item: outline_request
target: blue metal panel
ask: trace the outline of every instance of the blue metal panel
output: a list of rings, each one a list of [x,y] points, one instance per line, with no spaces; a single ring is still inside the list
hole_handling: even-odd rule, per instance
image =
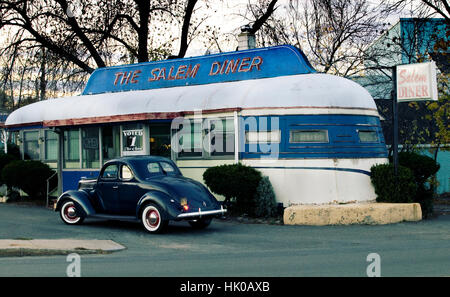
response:
[[[24,126],[9,128],[8,126],[8,131],[15,131],[26,130],[30,130],[43,129],[44,128],[43,125],[31,125],[29,126]]]
[[[63,192],[70,190],[75,190],[77,189],[79,180],[83,177],[86,178],[95,178],[99,175],[99,170],[63,170],[62,173],[62,180]]]
[[[271,158],[379,158],[387,158],[387,151],[380,123],[379,118],[374,116],[352,115],[288,115],[290,116],[270,117],[256,117],[257,126],[249,125],[244,125],[246,118],[241,119],[241,142],[244,146],[239,158],[244,159],[260,158],[271,155]],[[245,142],[245,131],[261,131],[278,129],[277,128],[281,130],[281,143],[265,147],[258,145],[252,145]],[[291,143],[289,140],[291,130],[325,130],[328,134],[328,142]],[[373,142],[361,142],[358,135],[358,131],[375,131],[379,141]]]
[[[225,53],[204,56],[127,65],[111,67],[99,68],[93,72],[84,90],[83,95],[136,90],[141,90],[181,86],[234,81],[310,73],[316,72],[310,64],[304,54],[297,48],[285,45],[280,46]]]

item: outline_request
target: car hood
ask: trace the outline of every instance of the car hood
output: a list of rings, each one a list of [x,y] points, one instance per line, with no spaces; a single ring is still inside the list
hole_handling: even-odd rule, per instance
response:
[[[186,198],[190,207],[193,208],[201,207],[204,208],[210,208],[217,207],[217,201],[211,193],[204,185],[199,182],[192,179],[181,176],[165,176],[156,178],[148,179],[145,183],[158,190],[168,193],[171,197],[179,202],[182,198]]]

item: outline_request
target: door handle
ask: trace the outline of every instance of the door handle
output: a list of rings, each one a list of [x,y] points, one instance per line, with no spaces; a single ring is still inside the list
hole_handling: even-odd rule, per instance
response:
[[[118,189],[118,186],[114,186],[111,188],[115,189]]]

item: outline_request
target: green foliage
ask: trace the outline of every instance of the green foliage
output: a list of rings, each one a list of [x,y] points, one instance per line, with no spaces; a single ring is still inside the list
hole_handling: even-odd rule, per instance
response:
[[[225,202],[229,203],[233,197],[236,202],[232,205],[233,211],[240,213],[254,214],[255,205],[254,195],[262,177],[260,172],[249,166],[239,163],[237,164],[216,166],[209,168],[204,172],[203,177],[206,184],[214,193],[225,196]]]
[[[269,179],[267,176],[263,176],[256,190],[255,199],[255,206],[256,204],[255,212],[256,217],[272,217],[276,216],[277,212],[277,206],[275,194],[273,188]]]
[[[376,202],[403,203],[408,203],[413,202],[413,198],[416,196],[417,190],[417,186],[412,171],[408,168],[401,166],[398,167],[398,174],[397,178],[395,177],[393,164],[379,164],[371,167],[371,181],[374,186],[377,197]]]
[[[377,201],[382,202],[413,202],[420,203],[423,217],[427,218],[433,213],[433,190],[431,186],[430,179],[439,170],[440,166],[435,160],[427,156],[412,152],[402,152],[398,154],[399,160],[399,165],[398,188],[395,187],[393,172],[393,164],[379,165],[371,167],[371,179],[377,195]]]
[[[11,162],[4,167],[1,173],[1,177],[5,184],[10,188],[14,187],[19,188],[31,197],[40,198],[44,198],[46,194],[46,181],[54,172],[48,165],[39,161],[21,160],[17,160]]]
[[[440,165],[432,158],[413,152],[400,152],[399,155],[399,165],[404,166],[410,169],[413,173],[417,187],[417,192],[413,200],[415,202],[420,203],[422,210],[423,217],[426,218],[432,214],[433,210],[433,191],[431,184],[427,184],[432,176],[436,174],[440,168]]]
[[[7,145],[7,149],[8,153],[6,154],[14,156],[16,159],[20,159],[21,158],[20,149],[16,144],[12,143],[8,143]]]
[[[16,156],[9,154],[0,153],[0,184],[4,184],[4,182],[1,176],[1,173],[4,167],[8,164],[18,159]]]
[[[400,152],[398,155],[399,161],[399,165],[407,167],[412,170],[416,181],[417,185],[423,184],[428,181],[428,180],[432,175],[436,174],[440,167],[440,166],[436,161],[429,157],[413,152]],[[392,161],[392,158],[389,159]]]

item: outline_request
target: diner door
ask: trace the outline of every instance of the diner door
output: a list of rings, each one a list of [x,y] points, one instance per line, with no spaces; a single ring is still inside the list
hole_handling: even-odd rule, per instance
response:
[[[171,136],[170,134],[171,122],[163,123],[153,123],[149,125],[150,135],[150,155],[159,156],[165,157],[171,159]]]

